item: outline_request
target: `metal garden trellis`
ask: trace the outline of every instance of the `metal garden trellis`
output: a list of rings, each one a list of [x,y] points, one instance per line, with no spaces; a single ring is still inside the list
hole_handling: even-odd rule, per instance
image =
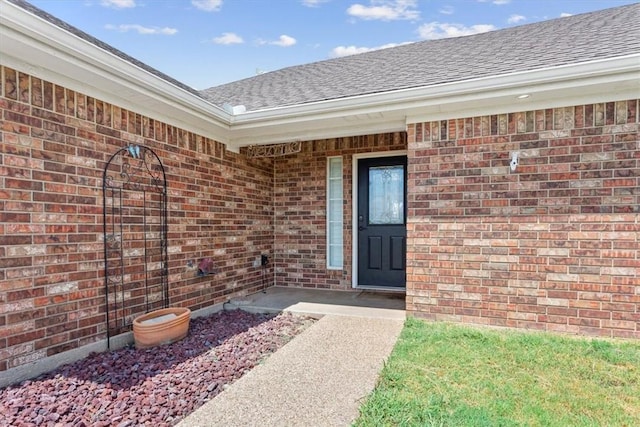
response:
[[[111,156],[103,171],[103,230],[107,341],[109,348],[111,337],[131,329],[134,318],[150,311],[168,307],[169,303],[168,284],[167,213],[167,183],[164,167],[158,155],[150,148],[140,145],[130,145],[120,149]]]

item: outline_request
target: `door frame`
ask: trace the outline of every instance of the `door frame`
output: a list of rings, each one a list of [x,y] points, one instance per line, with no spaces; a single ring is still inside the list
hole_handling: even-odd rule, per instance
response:
[[[358,232],[357,228],[358,200],[358,163],[360,159],[379,158],[401,156],[407,156],[408,150],[394,150],[396,151],[373,152],[354,154],[352,157],[352,198],[351,202],[352,212],[352,267],[352,288],[357,289],[383,289],[381,288],[373,288],[365,286],[358,286]],[[405,291],[406,288],[397,288],[395,289]]]

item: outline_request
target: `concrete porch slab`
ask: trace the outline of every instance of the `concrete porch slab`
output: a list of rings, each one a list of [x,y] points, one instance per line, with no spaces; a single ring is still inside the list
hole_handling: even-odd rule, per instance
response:
[[[333,315],[393,319],[405,319],[405,292],[359,290],[353,291],[346,291],[282,287],[275,286],[268,288],[264,291],[242,297],[232,299],[225,305],[225,309],[239,308],[251,312],[289,312],[314,316]]]

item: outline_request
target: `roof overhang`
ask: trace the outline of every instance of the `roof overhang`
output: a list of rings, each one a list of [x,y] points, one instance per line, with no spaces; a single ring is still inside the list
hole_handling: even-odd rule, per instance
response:
[[[4,65],[110,103],[224,143],[230,150],[237,151],[244,146],[352,136],[384,132],[404,131],[409,123],[541,109],[640,98],[640,54],[489,77],[297,105],[235,114],[231,114],[188,91],[10,2],[0,0],[0,60]],[[523,94],[530,95],[525,99],[518,99]]]
[[[198,96],[104,49],[10,2],[0,0],[0,63],[17,70],[149,117],[222,142],[229,139],[229,114]]]
[[[246,113],[232,117],[231,144],[239,146],[297,140],[331,138],[391,131],[402,131],[411,123],[523,111],[640,98],[640,54],[635,55],[529,71],[362,96]]]

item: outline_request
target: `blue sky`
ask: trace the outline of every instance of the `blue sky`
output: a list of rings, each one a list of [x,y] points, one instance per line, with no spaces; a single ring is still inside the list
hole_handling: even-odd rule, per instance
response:
[[[147,64],[196,89],[202,89],[282,68],[415,41],[472,34],[633,3],[638,0],[240,0],[29,0],[32,4]]]

